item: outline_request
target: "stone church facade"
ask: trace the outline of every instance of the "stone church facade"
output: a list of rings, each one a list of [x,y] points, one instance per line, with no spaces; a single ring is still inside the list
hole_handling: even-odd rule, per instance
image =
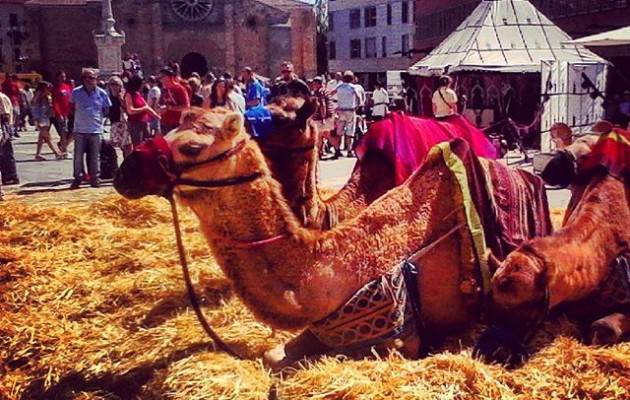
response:
[[[126,40],[121,52],[138,53],[146,73],[154,73],[170,61],[180,62],[184,77],[194,71],[203,74],[209,71],[219,74],[226,72],[236,73],[246,66],[250,66],[260,75],[272,77],[279,75],[279,65],[282,60],[292,60],[298,74],[313,77],[316,71],[316,21],[311,6],[296,0],[112,0],[116,30],[125,32]],[[98,58],[92,31],[99,31],[101,24],[101,0],[32,0],[26,2],[26,13],[31,31],[26,50],[29,55],[30,69],[41,71],[48,79],[59,69],[65,69],[75,77],[83,66],[96,66]]]

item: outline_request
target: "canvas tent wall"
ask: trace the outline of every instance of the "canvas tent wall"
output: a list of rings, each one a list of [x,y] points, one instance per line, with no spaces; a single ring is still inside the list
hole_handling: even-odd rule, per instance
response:
[[[543,62],[555,61],[567,65],[597,65],[596,72],[605,74],[606,61],[582,46],[566,44],[571,38],[538,10],[528,0],[483,0],[465,21],[424,58],[410,68],[409,74],[419,76],[433,76],[445,73],[458,75],[498,73],[513,76],[504,78],[506,82],[524,74],[536,74],[541,77]],[[573,112],[564,112],[562,108],[556,107],[554,112],[545,110],[544,117],[549,119],[547,126],[560,121],[571,124]],[[575,81],[554,82],[552,88],[565,87],[574,87]],[[541,101],[547,98],[542,96],[548,89],[546,76],[542,76]],[[568,79],[572,74],[553,74],[553,79]],[[595,113],[601,113],[596,104],[592,108]],[[593,82],[602,82],[601,77],[593,77]],[[531,85],[527,87],[514,89],[531,91]],[[535,104],[523,104],[522,107],[535,107]],[[589,107],[579,105],[580,111]],[[569,105],[574,106],[576,101],[570,101]],[[548,107],[546,101],[542,107]]]

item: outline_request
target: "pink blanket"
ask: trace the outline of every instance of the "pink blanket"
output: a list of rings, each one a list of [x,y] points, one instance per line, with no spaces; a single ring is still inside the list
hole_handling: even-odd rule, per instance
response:
[[[424,117],[412,117],[399,112],[395,112],[388,115],[384,120],[374,123],[355,148],[360,161],[368,149],[375,148],[384,152],[392,161],[395,167],[396,179],[396,184],[399,185],[407,179],[423,162],[430,148],[439,143],[457,138],[461,138],[467,142],[477,156],[493,159],[497,156],[495,148],[482,131],[471,124],[460,115],[453,115],[440,120]]]

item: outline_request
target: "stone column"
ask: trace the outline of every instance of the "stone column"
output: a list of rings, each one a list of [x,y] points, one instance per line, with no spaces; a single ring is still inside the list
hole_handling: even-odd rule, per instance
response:
[[[111,0],[102,0],[102,32],[98,33],[94,33],[94,39],[97,47],[98,59],[99,75],[104,77],[111,76],[113,73],[122,71],[122,46],[125,42],[125,31],[117,32],[114,26],[115,22],[112,9]]]

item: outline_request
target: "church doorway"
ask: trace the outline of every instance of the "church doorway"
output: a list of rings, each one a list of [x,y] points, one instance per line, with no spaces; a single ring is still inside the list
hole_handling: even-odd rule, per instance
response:
[[[181,63],[181,73],[182,77],[187,78],[194,72],[197,72],[202,78],[209,70],[207,61],[204,56],[199,53],[192,52],[187,54],[182,58]]]

